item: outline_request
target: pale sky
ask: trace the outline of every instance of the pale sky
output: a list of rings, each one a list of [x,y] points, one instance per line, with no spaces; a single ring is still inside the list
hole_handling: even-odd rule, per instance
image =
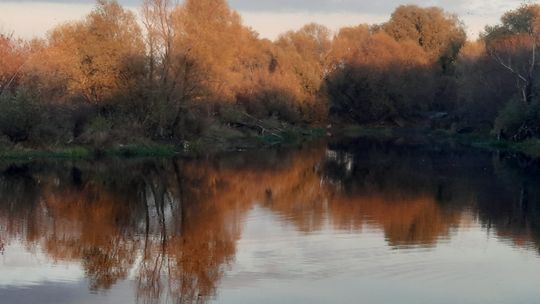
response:
[[[401,4],[416,4],[422,6],[439,6],[449,12],[458,14],[466,25],[470,38],[475,38],[485,25],[497,23],[500,17],[505,11],[518,7],[525,0],[369,0],[229,0],[231,7],[239,11],[243,18],[245,24],[260,33],[261,37],[273,39],[281,33],[291,29],[299,29],[302,25],[312,22],[323,24],[335,31],[341,27],[366,23],[378,23],[386,21],[394,9]],[[54,26],[60,23],[81,18],[93,8],[95,2],[91,0],[0,0],[0,29],[4,31],[13,31],[16,35],[24,38],[41,37]],[[141,0],[119,0],[123,5],[137,12]]]

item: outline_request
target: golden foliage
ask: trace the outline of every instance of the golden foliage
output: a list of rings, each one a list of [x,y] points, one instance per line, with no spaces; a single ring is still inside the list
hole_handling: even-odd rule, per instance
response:
[[[422,47],[432,60],[436,61],[442,58],[447,58],[452,62],[466,39],[466,35],[463,26],[456,16],[445,13],[442,9],[435,7],[423,8],[413,5],[405,5],[397,8],[392,15],[390,21],[383,25],[382,29],[398,41],[410,41]]]
[[[22,41],[15,39],[10,35],[2,34],[0,32],[0,94],[2,94],[5,90],[17,87],[18,79],[22,76],[21,69],[22,69],[27,57],[27,52]]]
[[[73,96],[81,96],[90,103],[100,103],[121,93],[121,89],[126,90],[126,84],[130,82],[129,67],[139,57],[144,55],[144,45],[142,40],[141,31],[133,14],[126,11],[115,1],[99,1],[95,9],[82,21],[62,25],[50,32],[46,47],[42,48],[33,61],[38,73],[43,73],[40,78],[46,79],[49,75],[57,75],[58,81],[65,82],[66,94]]]

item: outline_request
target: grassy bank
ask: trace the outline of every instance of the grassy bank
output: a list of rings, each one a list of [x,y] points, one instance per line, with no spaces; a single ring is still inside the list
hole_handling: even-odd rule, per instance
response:
[[[55,147],[36,149],[20,147],[14,147],[7,149],[0,150],[0,159],[30,159],[45,158],[68,159],[82,159],[97,158],[106,156],[123,157],[171,157],[178,154],[177,150],[172,146],[154,144],[156,145],[135,145],[119,146],[103,150],[99,148],[79,146],[59,147]]]
[[[77,145],[57,146],[34,148],[15,145],[0,148],[0,159],[37,159],[44,158],[67,159],[90,159],[104,157],[120,157],[124,158],[155,157],[196,156],[223,152],[252,150],[284,146],[288,147],[299,145],[304,142],[324,137],[326,133],[324,129],[292,126],[280,130],[259,134],[252,132],[247,132],[234,128],[226,127],[215,128],[198,138],[177,143],[169,142],[165,143],[149,142],[133,144],[112,144],[105,147],[98,147],[90,145]]]

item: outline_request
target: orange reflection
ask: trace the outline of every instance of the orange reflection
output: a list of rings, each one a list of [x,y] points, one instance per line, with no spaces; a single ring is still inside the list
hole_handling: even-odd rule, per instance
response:
[[[329,206],[329,212],[334,226],[343,229],[360,229],[366,224],[374,225],[383,229],[387,240],[391,246],[424,245],[434,245],[439,238],[448,236],[451,227],[456,226],[461,222],[461,212],[445,212],[439,206],[432,195],[426,194],[421,194],[416,197],[399,197],[391,199],[382,195],[370,195],[349,197],[344,195],[336,197]]]
[[[397,170],[388,165],[381,169],[370,169],[367,175],[354,175],[355,166],[353,157],[341,157],[347,161],[337,164],[350,173],[335,173],[330,179],[328,163],[333,161],[324,146],[314,146],[291,152],[271,152],[250,158],[239,157],[208,160],[143,161],[115,166],[84,165],[71,173],[63,167],[34,172],[29,169],[6,170],[0,177],[0,249],[14,239],[23,239],[29,248],[39,248],[55,261],[79,261],[91,283],[91,290],[108,289],[121,280],[131,279],[136,282],[138,300],[145,303],[158,302],[165,298],[181,303],[205,302],[214,296],[225,270],[233,264],[246,215],[257,204],[276,214],[280,220],[289,223],[305,234],[328,228],[357,232],[367,226],[383,230],[389,246],[435,246],[441,238],[449,238],[452,228],[468,224],[472,217],[469,207],[488,208],[475,202],[481,188],[476,188],[466,179],[457,179],[453,184],[446,182],[443,192],[438,185],[420,176],[410,178],[405,162],[398,163]],[[532,228],[523,230],[522,226],[533,227],[533,219],[527,217],[527,203],[522,203],[515,212],[503,212],[517,218],[510,221],[505,217],[497,218],[497,212],[488,216],[501,236],[509,236],[519,245],[535,239]],[[445,198],[445,191],[459,194]]]

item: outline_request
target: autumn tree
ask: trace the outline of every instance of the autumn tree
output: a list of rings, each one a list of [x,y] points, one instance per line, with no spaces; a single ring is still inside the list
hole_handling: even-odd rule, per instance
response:
[[[331,48],[331,39],[330,30],[324,26],[314,23],[303,26],[299,31],[290,31],[280,36],[276,43],[279,47],[297,55],[291,59],[295,60],[293,69],[295,70],[307,93],[313,95],[319,89],[320,81],[324,78],[326,71],[327,58]]]
[[[168,1],[150,0],[144,2],[143,13],[147,36],[148,61],[150,69],[149,78],[156,84],[152,90],[156,115],[154,119],[162,137],[167,134],[178,137],[182,127],[187,125],[186,119],[197,114],[197,108],[204,108],[206,117],[213,117],[215,113],[214,103],[233,103],[240,88],[245,86],[246,78],[250,77],[249,73],[252,69],[252,57],[256,56],[259,50],[252,46],[258,43],[256,36],[251,30],[243,26],[239,15],[229,7],[225,1],[187,1],[181,5]]]
[[[515,81],[519,90],[521,98],[526,104],[530,104],[535,94],[535,78],[537,73],[539,62],[537,50],[540,45],[540,5],[536,4],[532,5],[525,5],[515,10],[508,12],[501,17],[501,24],[487,27],[483,35],[487,48],[488,52],[493,59],[510,73],[515,76]]]
[[[66,24],[55,29],[50,33],[47,50],[54,58],[55,68],[63,74],[67,82],[68,92],[73,96],[82,96],[88,103],[99,104],[120,93],[121,89],[126,89],[133,76],[135,60],[143,55],[144,47],[141,35],[141,31],[138,25],[134,14],[123,9],[116,1],[98,0],[96,8],[82,21]]]
[[[334,47],[331,54],[333,71],[326,79],[326,84],[332,104],[333,114],[351,118],[359,122],[371,123],[376,122],[388,122],[401,124],[402,118],[409,116],[415,112],[428,108],[432,99],[431,93],[429,59],[423,50],[417,45],[409,40],[398,42],[384,32],[378,32],[372,35],[366,26],[360,26],[353,28],[343,28],[334,39]]]
[[[422,47],[432,60],[439,61],[443,70],[447,70],[455,60],[459,51],[466,39],[466,34],[463,25],[457,16],[449,14],[437,7],[422,8],[415,5],[405,5],[397,8],[392,15],[390,20],[382,26],[382,29],[398,41],[403,41],[410,40]]]
[[[0,34],[0,137],[5,136],[12,142],[22,142],[28,140],[31,136],[32,131],[38,123],[40,110],[35,99],[37,94],[24,86],[26,75],[26,69],[32,54],[29,44],[23,40],[14,38],[13,35]]]
[[[154,81],[157,76],[160,83],[168,83],[168,71],[171,67],[172,48],[172,44],[174,37],[174,31],[172,24],[171,12],[178,5],[169,0],[144,0],[141,9],[142,21],[146,31],[145,42],[147,50],[148,65],[149,67],[148,77],[149,81]]]
[[[0,96],[6,91],[14,88],[21,77],[22,68],[26,60],[27,54],[22,41],[16,39],[10,34],[0,34]]]
[[[508,84],[513,82],[513,76],[505,71],[501,66],[494,62],[487,52],[484,41],[480,40],[472,42],[467,42],[460,51],[456,64],[457,88],[457,97],[454,101],[453,109],[455,109],[453,113],[456,117],[453,128],[457,131],[463,128],[467,128],[488,133],[493,129],[495,119],[499,111],[504,105],[515,93],[514,87]]]
[[[325,94],[321,89],[323,80],[328,73],[328,58],[331,48],[331,34],[329,29],[322,25],[311,23],[303,27],[297,31],[290,31],[280,36],[276,42],[276,46],[283,52],[283,57],[276,64],[282,64],[284,68],[294,75],[296,79],[295,85],[298,89],[300,94],[300,99],[297,103],[316,110],[309,115],[312,119],[320,121],[321,115],[326,115],[326,98]]]
[[[142,19],[145,29],[146,56],[148,69],[147,94],[148,103],[142,103],[148,107],[143,109],[142,116],[143,121],[149,121],[152,126],[157,129],[159,136],[164,137],[166,132],[175,116],[179,114],[188,96],[185,92],[189,91],[186,84],[190,73],[189,69],[190,63],[175,49],[174,40],[178,30],[174,27],[172,14],[174,10],[179,9],[177,3],[169,0],[144,0],[142,7]]]
[[[230,9],[225,0],[187,0],[182,7],[176,10],[173,15],[175,27],[179,34],[175,38],[174,43],[184,54],[188,58],[187,62],[192,62],[205,77],[197,80],[206,88],[206,96],[197,95],[193,98],[219,99],[221,101],[234,101],[234,87],[240,77],[237,67],[241,60],[243,43],[250,39],[253,34],[250,30],[242,26],[241,18],[238,13]]]

